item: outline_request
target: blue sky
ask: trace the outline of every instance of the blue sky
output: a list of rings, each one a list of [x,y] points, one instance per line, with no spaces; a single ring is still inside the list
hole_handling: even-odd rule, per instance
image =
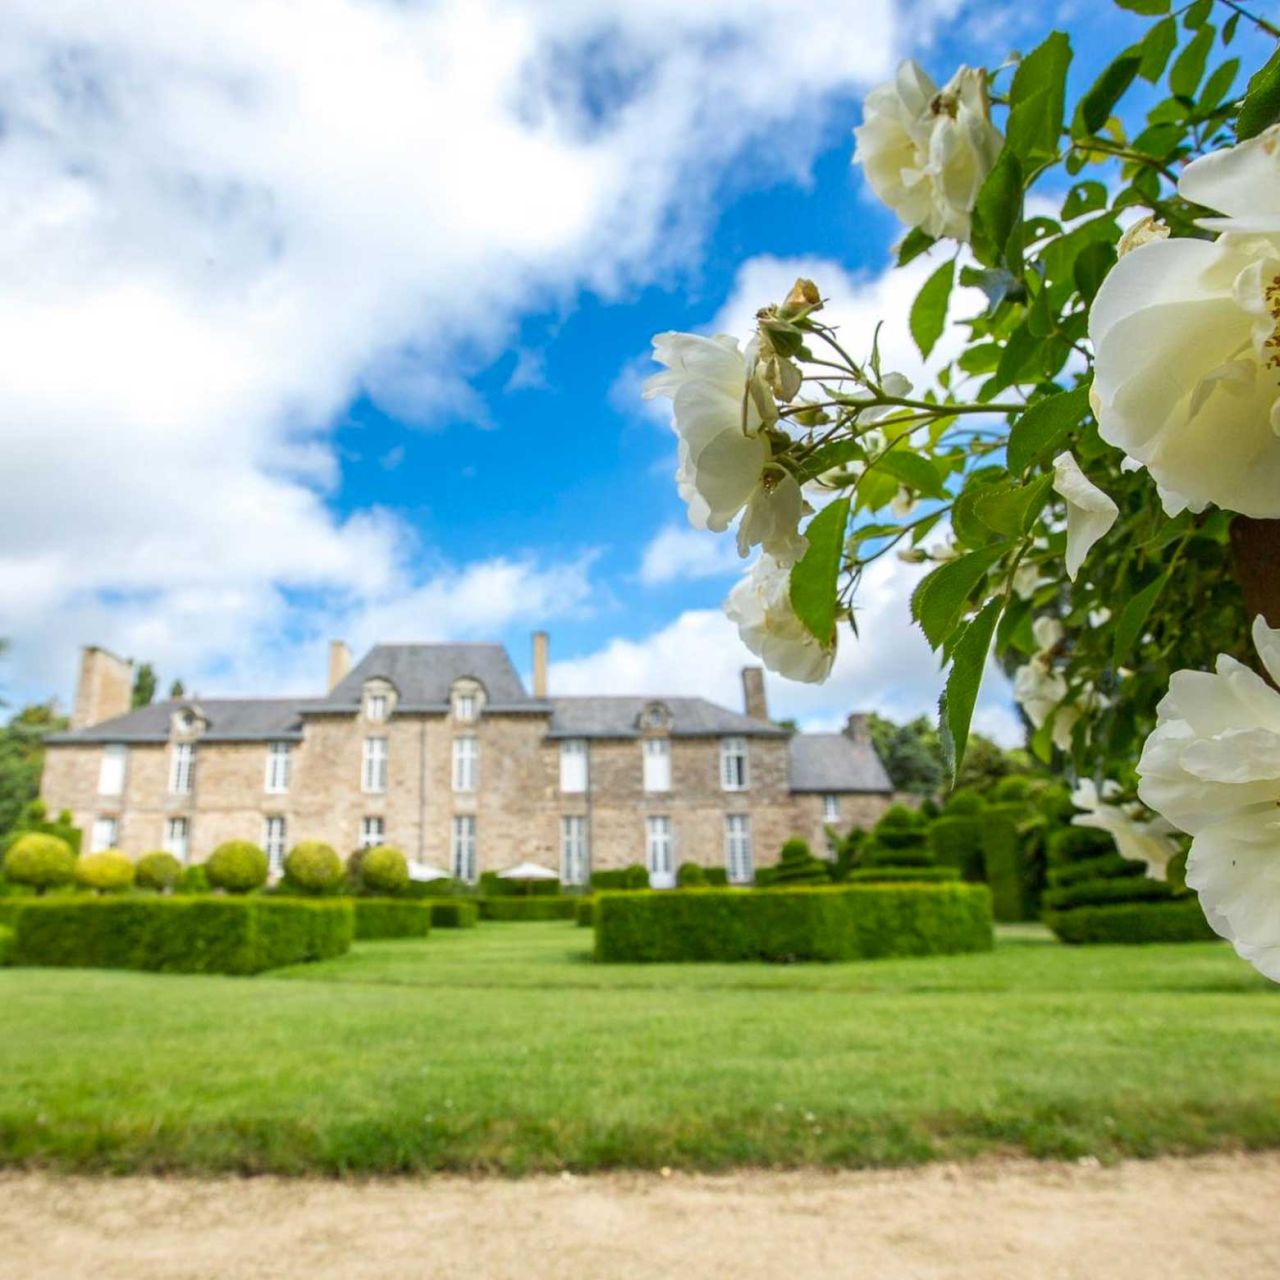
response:
[[[0,76],[0,112],[18,125],[0,146],[0,198],[17,208],[19,233],[6,251],[17,286],[0,306],[0,329],[19,371],[0,378],[0,412],[19,434],[10,478],[19,497],[0,517],[0,631],[14,641],[5,678],[10,700],[69,696],[76,647],[94,641],[143,660],[207,693],[309,689],[319,682],[326,640],[503,639],[524,668],[530,629],[549,628],[561,690],[703,692],[731,701],[744,654],[717,609],[739,570],[718,540],[693,538],[672,483],[673,437],[636,395],[650,335],[665,329],[697,329],[775,299],[745,296],[750,282],[782,280],[793,259],[816,262],[853,308],[893,302],[896,287],[882,279],[898,224],[866,195],[849,156],[862,93],[910,53],[942,81],[959,62],[994,64],[1011,48],[1032,46],[1052,25],[1026,6],[870,2],[847,13],[807,1],[562,7],[490,2],[395,7],[316,0],[300,42],[300,11],[287,0],[217,7],[146,0],[114,27],[68,4],[20,0],[0,22],[9,77]],[[903,616],[911,574],[904,566],[873,586],[864,644],[823,691],[770,682],[775,711],[815,724],[837,724],[854,704],[904,716],[929,709],[937,693],[937,668]],[[1060,5],[1057,18],[1076,42],[1078,86],[1146,23],[1101,3]],[[1003,689],[991,687],[978,722],[1007,738],[1017,732]],[[911,356],[901,325],[886,343]]]

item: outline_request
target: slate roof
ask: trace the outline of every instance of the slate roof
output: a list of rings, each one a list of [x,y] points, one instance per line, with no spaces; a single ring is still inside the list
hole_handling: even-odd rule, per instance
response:
[[[671,715],[671,735],[679,737],[729,735],[785,737],[789,731],[769,722],[726,709],[701,698],[679,697],[663,698],[616,696],[551,698],[552,715],[548,736],[552,738],[638,738],[640,734],[637,721],[642,711],[655,703],[667,708]]]
[[[892,783],[871,742],[857,741],[842,733],[806,733],[793,736],[790,743],[790,787],[793,792],[818,792],[822,793],[865,792],[888,793],[893,791]]]
[[[200,736],[200,741],[241,741],[302,739],[301,705],[310,700],[299,698],[277,699],[197,698],[158,702],[86,728],[49,735],[46,741],[50,743],[147,742],[166,742],[169,737],[172,713],[184,707],[196,708],[207,719],[208,727]]]

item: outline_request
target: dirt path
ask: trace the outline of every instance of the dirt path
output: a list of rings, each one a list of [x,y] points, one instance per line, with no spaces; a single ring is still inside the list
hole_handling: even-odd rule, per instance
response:
[[[0,1174],[0,1275],[28,1280],[186,1280],[306,1277],[310,1280],[429,1280],[671,1279],[793,1280],[874,1277],[878,1280],[1082,1280],[1280,1276],[1280,1153],[1259,1156],[1134,1163],[1111,1169],[1016,1162],[844,1174],[751,1172],[722,1177],[627,1175],[506,1181],[447,1179],[349,1184],[313,1181],[54,1178],[42,1175]]]

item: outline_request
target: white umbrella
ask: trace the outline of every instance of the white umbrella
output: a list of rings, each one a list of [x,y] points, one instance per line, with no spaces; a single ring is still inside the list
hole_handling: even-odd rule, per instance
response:
[[[555,880],[559,878],[556,872],[533,862],[526,861],[497,873],[499,878],[530,881],[539,880]]]
[[[424,863],[414,862],[409,865],[409,875],[411,880],[417,882],[426,882],[450,878],[449,873],[438,868]]]

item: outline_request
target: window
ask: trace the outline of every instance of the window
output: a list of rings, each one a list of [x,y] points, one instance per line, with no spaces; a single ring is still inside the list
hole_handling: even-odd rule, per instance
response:
[[[372,693],[367,696],[366,707],[366,719],[375,722],[382,722],[387,719],[388,711],[388,699],[386,694],[378,693]]]
[[[264,788],[267,793],[282,794],[288,792],[290,768],[290,744],[286,742],[273,742],[268,745]]]
[[[384,842],[385,827],[384,820],[381,816],[365,816],[361,821],[359,847],[364,850],[381,846]]]
[[[384,793],[387,788],[387,739],[383,737],[369,737],[364,740],[362,766],[362,790],[366,793]]]
[[[669,740],[664,738],[650,738],[643,741],[643,787],[646,792],[668,792],[671,787],[671,760]]]
[[[272,872],[278,872],[282,868],[285,851],[286,827],[285,818],[281,816],[273,816],[265,818],[264,829],[263,847],[268,857],[269,867]]]
[[[115,817],[105,816],[96,818],[93,823],[91,835],[91,851],[95,852],[116,847],[118,835],[118,821]]]
[[[565,793],[582,793],[588,790],[588,765],[587,742],[582,739],[567,739],[560,744],[560,792]]]
[[[106,796],[120,796],[124,789],[127,748],[121,744],[109,744],[103,747],[99,773],[98,794]]]
[[[646,861],[652,888],[670,888],[675,884],[673,838],[670,818],[665,816],[651,816],[646,819]]]
[[[561,882],[568,885],[585,885],[588,878],[588,858],[587,819],[582,816],[563,816],[562,821]]]
[[[188,857],[189,849],[189,828],[188,819],[181,817],[174,817],[166,820],[164,833],[163,846],[164,850],[185,863]]]
[[[734,814],[726,816],[725,825],[727,878],[730,882],[736,884],[750,883],[753,879],[753,865],[750,820],[749,815]]]
[[[828,794],[822,797],[822,810],[823,822],[834,823],[840,821],[840,804],[838,795]]]
[[[721,743],[721,777],[722,789],[728,791],[739,791],[747,789],[748,781],[746,739],[741,737],[725,737]]]
[[[173,746],[171,757],[170,790],[172,794],[190,794],[193,788],[195,761],[195,745],[190,743],[178,743]]]
[[[451,868],[454,878],[472,884],[476,879],[476,821],[473,815],[454,815],[452,822],[451,855]]]
[[[459,721],[472,722],[476,719],[477,711],[477,699],[474,693],[461,693],[456,696],[455,709],[455,716]]]
[[[477,739],[472,736],[464,736],[453,739],[453,791],[458,792],[474,792],[477,788],[479,747]]]

